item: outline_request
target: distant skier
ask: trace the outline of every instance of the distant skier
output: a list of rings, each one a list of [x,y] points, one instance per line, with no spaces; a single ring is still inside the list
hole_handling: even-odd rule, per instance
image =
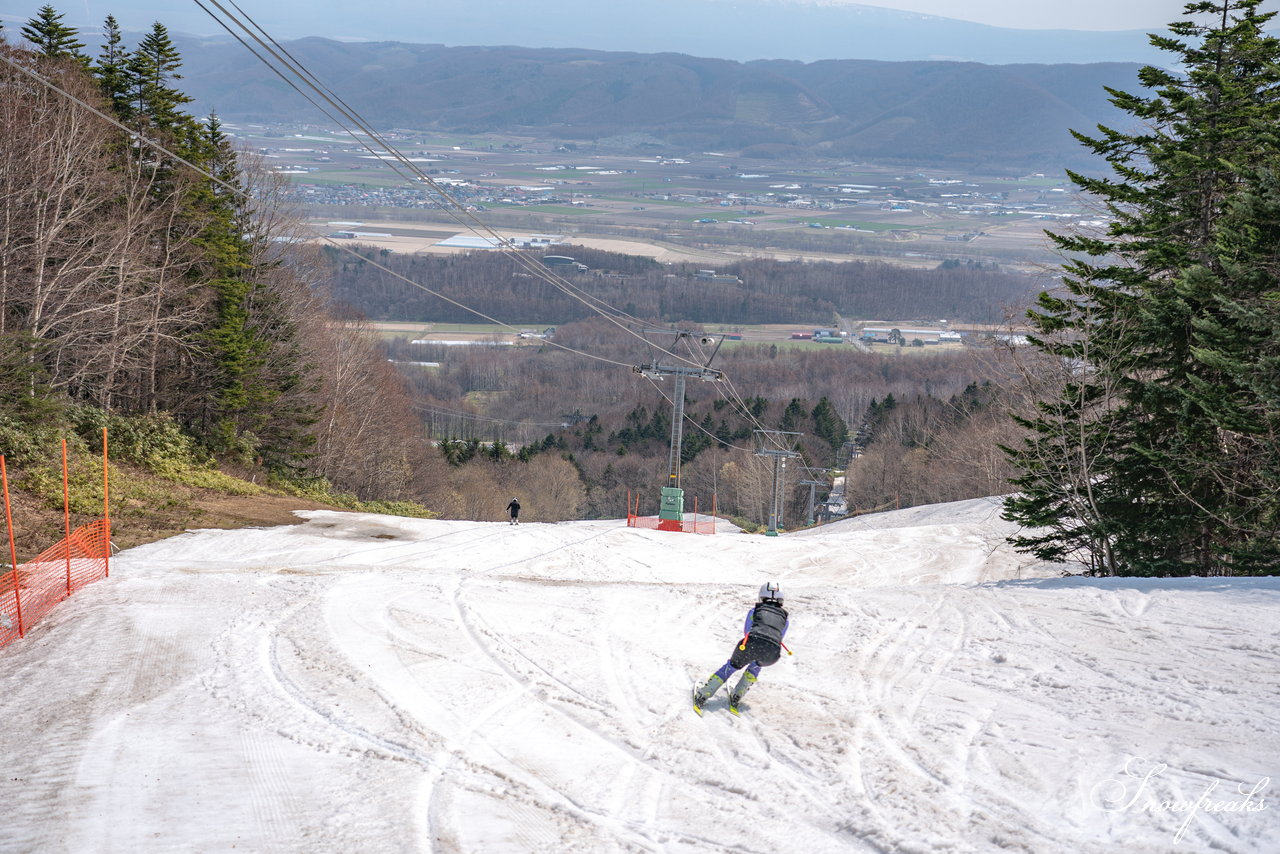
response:
[[[784,646],[782,642],[789,624],[788,613],[783,607],[784,596],[778,582],[768,582],[761,587],[756,605],[747,612],[742,641],[735,646],[728,661],[713,674],[703,686],[694,691],[693,700],[695,711],[702,714],[702,707],[730,678],[737,669],[746,668],[730,695],[730,711],[736,715],[742,698],[759,677],[760,668],[776,663]]]
[[[518,498],[513,498],[507,506],[507,509],[510,515],[510,525],[518,525],[518,518],[520,510],[520,504]]]

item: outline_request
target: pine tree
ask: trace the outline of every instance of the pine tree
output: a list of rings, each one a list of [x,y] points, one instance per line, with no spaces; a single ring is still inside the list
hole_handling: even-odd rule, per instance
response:
[[[298,468],[314,440],[308,429],[316,420],[316,412],[300,392],[309,385],[308,371],[296,320],[290,315],[287,304],[269,282],[276,262],[260,234],[251,205],[239,188],[243,185],[237,154],[215,114],[203,124],[197,151],[192,157],[217,180],[201,183],[191,194],[191,204],[205,224],[199,242],[209,260],[204,270],[216,295],[214,314],[206,334],[211,361],[210,419],[217,424],[222,443],[229,448],[247,448],[268,467],[276,469]]]
[[[814,430],[815,434],[824,440],[831,448],[833,456],[838,454],[848,437],[848,426],[838,414],[828,398],[824,396],[820,400],[811,413],[815,425]]]
[[[104,40],[98,60],[93,70],[103,91],[117,117],[125,121],[131,118],[131,106],[129,94],[129,73],[130,53],[123,45],[122,35],[117,20],[109,14],[104,22]]]
[[[171,84],[182,77],[176,72],[181,66],[181,58],[164,25],[156,21],[127,61],[131,113],[159,131],[180,135],[182,131],[192,132],[194,127],[188,115],[182,112],[181,107],[193,100]]]
[[[267,344],[251,333],[249,303],[253,292],[251,250],[246,238],[248,213],[237,194],[212,181],[205,180],[190,192],[191,213],[202,221],[201,235],[196,242],[205,258],[200,270],[215,294],[214,313],[205,335],[212,364],[209,420],[220,424],[226,444],[232,445],[235,436],[252,427],[248,415],[262,404],[259,391],[253,388],[252,377],[265,359]],[[240,186],[234,155],[215,117],[211,117],[199,139],[199,147],[191,153],[194,161],[218,179],[239,190]]]
[[[1252,240],[1259,223],[1251,220],[1246,199],[1259,200],[1260,181],[1280,160],[1271,129],[1280,118],[1280,43],[1262,32],[1272,15],[1256,12],[1261,0],[1208,0],[1186,4],[1188,16],[1213,16],[1208,24],[1186,20],[1170,25],[1172,37],[1152,37],[1153,44],[1175,55],[1167,65],[1186,69],[1184,74],[1146,66],[1138,79],[1151,94],[1141,96],[1109,89],[1114,104],[1140,121],[1144,130],[1128,133],[1101,126],[1097,137],[1075,136],[1112,166],[1112,178],[1070,175],[1079,188],[1105,202],[1113,219],[1106,236],[1050,235],[1067,257],[1064,294],[1043,294],[1030,316],[1034,343],[1068,373],[1058,395],[1042,400],[1036,417],[1023,420],[1032,437],[1010,454],[1022,473],[1014,482],[1022,492],[1006,502],[1006,517],[1043,530],[1014,541],[1045,559],[1081,558],[1099,573],[1153,575],[1280,571],[1274,527],[1267,529],[1253,502],[1262,488],[1263,470],[1239,455],[1248,446],[1257,460],[1258,420],[1250,427],[1231,410],[1255,395],[1244,363],[1229,358],[1243,331],[1265,327],[1277,304],[1258,300],[1266,288],[1275,289],[1276,267],[1259,246],[1251,257],[1237,250],[1239,239]]]
[[[797,428],[801,426],[802,419],[808,414],[798,399],[792,398],[784,411],[780,423],[780,429],[789,432],[798,432]]]
[[[1193,278],[1214,289],[1217,306],[1194,321],[1191,348],[1197,367],[1189,387],[1183,390],[1184,401],[1211,422],[1224,453],[1203,463],[1205,472],[1231,500],[1218,510],[1224,524],[1238,533],[1226,555],[1237,571],[1248,572],[1275,566],[1280,536],[1280,176],[1273,167],[1247,171],[1242,177],[1247,188],[1229,204],[1220,218],[1212,264],[1195,269]]]
[[[78,31],[62,23],[63,17],[52,5],[43,5],[20,31],[22,35],[33,47],[37,54],[50,59],[73,59],[87,66],[89,62],[88,57],[82,52],[85,44],[77,40]]]

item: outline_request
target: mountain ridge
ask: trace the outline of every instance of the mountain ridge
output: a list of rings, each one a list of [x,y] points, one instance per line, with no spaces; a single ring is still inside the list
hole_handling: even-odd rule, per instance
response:
[[[391,37],[410,42],[437,42],[451,46],[508,45],[541,48],[582,48],[649,53],[671,51],[743,61],[776,58],[816,61],[824,59],[936,60],[975,61],[993,64],[1124,61],[1159,62],[1161,55],[1150,46],[1144,30],[1046,30],[1014,29],[866,4],[839,4],[774,0],[650,0],[642,7],[618,7],[589,0],[551,0],[537,5],[515,0],[488,0],[483,4],[437,4],[426,16],[418,0],[386,0],[352,15],[350,7],[313,5],[301,14],[283,2],[253,11],[254,19],[279,40],[314,36],[356,41],[381,41]],[[212,18],[197,9],[154,0],[125,0],[110,7],[125,29],[143,31],[155,20],[163,21],[172,33],[223,34]],[[84,28],[100,27],[105,13],[91,12],[88,5],[66,10],[67,24]],[[11,12],[4,19],[19,24],[21,17]]]
[[[286,47],[377,126],[442,132],[527,134],[590,144],[631,134],[647,135],[661,142],[650,144],[678,151],[725,150],[747,157],[824,157],[979,167],[1051,168],[1089,166],[1093,161],[1068,133],[1119,120],[1120,115],[1108,102],[1104,86],[1126,87],[1136,79],[1136,64],[1042,65],[985,65],[976,63],[852,60],[739,62],[674,53],[648,54],[571,49],[500,47],[457,48],[399,42],[351,43],[308,37]],[[200,111],[213,110],[231,120],[318,123],[326,119],[260,64],[245,61],[239,45],[180,39],[186,86]]]

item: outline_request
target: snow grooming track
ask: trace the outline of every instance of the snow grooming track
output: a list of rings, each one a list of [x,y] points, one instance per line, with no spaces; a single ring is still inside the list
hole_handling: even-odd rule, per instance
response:
[[[1011,839],[1025,831],[1035,832],[1034,822],[1017,802],[970,772],[975,740],[992,713],[978,698],[968,698],[962,707],[945,701],[951,690],[940,690],[940,682],[956,677],[956,655],[969,644],[969,619],[941,589],[928,587],[902,591],[908,602],[898,607],[902,616],[881,630],[862,652],[859,668],[865,714],[860,718],[861,774],[868,799],[876,804],[885,832],[901,833],[906,838],[929,838],[936,827],[965,823],[981,836],[992,840]],[[924,797],[906,804],[900,797],[882,798],[878,793],[899,789],[904,783]],[[933,844],[944,845],[940,837]]]
[[[564,707],[571,704],[578,705],[602,718],[604,710],[602,706],[528,657],[511,641],[491,629],[476,615],[468,616],[469,608],[461,600],[461,579],[450,597],[459,621],[477,650],[518,690],[524,703],[516,717],[520,720],[540,719],[544,730],[564,723],[593,737],[612,752],[629,760],[636,759],[624,746]],[[562,807],[575,813],[576,817],[595,826],[593,846],[604,840],[623,840],[634,845],[645,846],[651,841],[633,834],[612,816],[590,802],[590,792],[567,792],[572,787],[567,779],[552,788],[550,782],[561,776],[553,760],[542,754],[541,747],[524,738],[517,739],[499,748],[494,742],[505,733],[499,732],[484,741],[514,767],[509,773],[516,777],[526,775],[535,780],[546,778],[548,789],[558,795]],[[551,848],[556,846],[556,838],[546,840]]]
[[[1269,724],[1280,689],[1280,642],[1266,629],[1280,623],[1280,579],[1095,580],[1051,578],[995,542],[1006,531],[991,500],[860,518],[782,537],[691,537],[626,528],[618,521],[508,525],[314,511],[303,525],[277,529],[195,532],[120,554],[110,580],[88,588],[0,656],[9,737],[0,741],[8,782],[0,851],[265,851],[514,854],[541,852],[988,854],[1010,852],[1270,854],[1280,833],[1280,811],[1198,816],[1175,847],[1179,817],[1147,811],[1104,812],[1088,796],[1134,759],[1169,769],[1151,788],[1160,799],[1194,798],[1216,780],[1220,795],[1268,776],[1279,779],[1280,731]],[[727,713],[723,690],[700,719],[689,711],[688,690],[725,659],[756,587],[771,577],[787,585],[795,655],[766,670],[736,719]]]
[[[545,560],[548,556],[599,538],[611,532],[603,531],[577,541],[557,546],[528,557],[495,565],[460,578],[451,596],[457,617],[477,649],[520,691],[522,696],[570,727],[570,731],[581,730],[625,763],[608,774],[596,774],[588,782],[595,788],[601,779],[617,780],[614,796],[601,798],[591,793],[576,793],[569,802],[597,827],[584,844],[583,851],[595,851],[622,844],[642,850],[656,850],[659,843],[650,830],[662,792],[683,781],[654,758],[652,750],[644,751],[637,737],[639,725],[626,702],[609,705],[594,698],[601,679],[587,679],[582,690],[549,669],[565,659],[549,656],[550,666],[540,664],[522,650],[520,643],[494,628],[463,597],[463,590],[483,583],[500,570],[506,570],[501,583],[518,586],[520,577],[510,572],[511,568]],[[546,766],[556,764],[530,750],[524,738],[520,748],[510,758],[553,780],[558,773]],[[625,793],[633,789],[650,794],[648,802],[641,800],[638,819],[628,819],[624,813],[632,811]],[[661,836],[682,840],[701,849],[712,843],[710,839],[669,831]],[[598,656],[611,663],[609,633],[595,633]],[[615,685],[615,697],[621,693],[621,683],[611,667],[603,667],[603,681]],[[557,841],[555,850],[576,851],[563,838]],[[545,588],[547,584],[534,577],[536,587]],[[620,719],[625,732],[614,732]],[[668,710],[666,722],[674,720],[675,714]],[[572,787],[566,780],[560,785]]]
[[[620,693],[623,682],[611,648],[619,645],[612,630],[595,617],[576,627],[568,615],[606,610],[616,584],[605,581],[576,585],[542,580],[548,557],[611,532],[605,531],[577,541],[540,550],[530,556],[459,574],[451,595],[455,623],[464,628],[473,645],[526,701],[519,720],[539,719],[539,733],[561,731],[572,741],[578,731],[606,750],[592,753],[609,771],[592,775],[585,790],[575,770],[567,774],[556,769],[559,763],[522,731],[514,741],[506,732],[516,724],[491,713],[466,733],[472,749],[489,748],[513,767],[503,766],[503,774],[527,783],[530,776],[551,782],[567,802],[561,808],[576,810],[580,821],[594,825],[580,849],[586,851],[624,844],[648,850],[685,840],[689,845],[716,850],[751,850],[751,844],[726,845],[712,837],[668,829],[654,836],[663,800],[706,802],[705,794],[691,784],[675,752],[662,749],[654,734],[670,735],[672,726],[688,711],[684,704],[632,711],[633,702],[607,702],[609,683]],[[548,654],[549,638],[539,637],[536,644],[514,636],[508,608],[497,611],[497,622],[484,611],[497,586],[504,596],[544,602],[549,591],[559,599],[589,598],[592,602],[538,607],[567,616],[556,627],[575,643],[593,642],[597,648],[595,661],[604,663],[597,673],[580,673],[564,665],[585,658],[578,653]],[[447,825],[455,825],[448,836],[457,841],[459,823],[446,821],[442,800],[448,798],[448,774],[433,783],[427,809],[430,824],[439,832]],[[672,599],[669,585],[639,585],[659,599]],[[729,824],[747,827],[754,812],[736,809]],[[537,574],[522,581],[514,568],[528,565]],[[570,557],[569,566],[583,572],[599,571]],[[491,840],[471,838],[471,850],[481,850]],[[579,850],[561,838],[556,850]],[[614,783],[601,793],[598,779]],[[538,661],[524,650],[539,649]],[[648,661],[648,655],[637,655],[636,662]],[[828,850],[849,850],[845,844]],[[725,777],[735,772],[731,762]]]

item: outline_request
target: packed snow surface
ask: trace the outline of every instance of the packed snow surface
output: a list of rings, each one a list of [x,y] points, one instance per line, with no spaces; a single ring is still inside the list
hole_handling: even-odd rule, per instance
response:
[[[1270,780],[1280,772],[1280,579],[1127,580],[1067,578],[1010,550],[994,499],[870,516],[775,538],[744,535],[726,524],[715,537],[630,529],[618,521],[506,525],[310,511],[301,525],[236,531],[202,530],[121,553],[109,578],[77,594],[0,655],[3,781],[0,851],[11,852],[813,852],[1273,852],[1280,849],[1280,812]],[[781,581],[791,614],[790,655],[765,670],[735,719],[720,692],[701,719],[690,710],[689,691],[727,658],[761,582]]]

